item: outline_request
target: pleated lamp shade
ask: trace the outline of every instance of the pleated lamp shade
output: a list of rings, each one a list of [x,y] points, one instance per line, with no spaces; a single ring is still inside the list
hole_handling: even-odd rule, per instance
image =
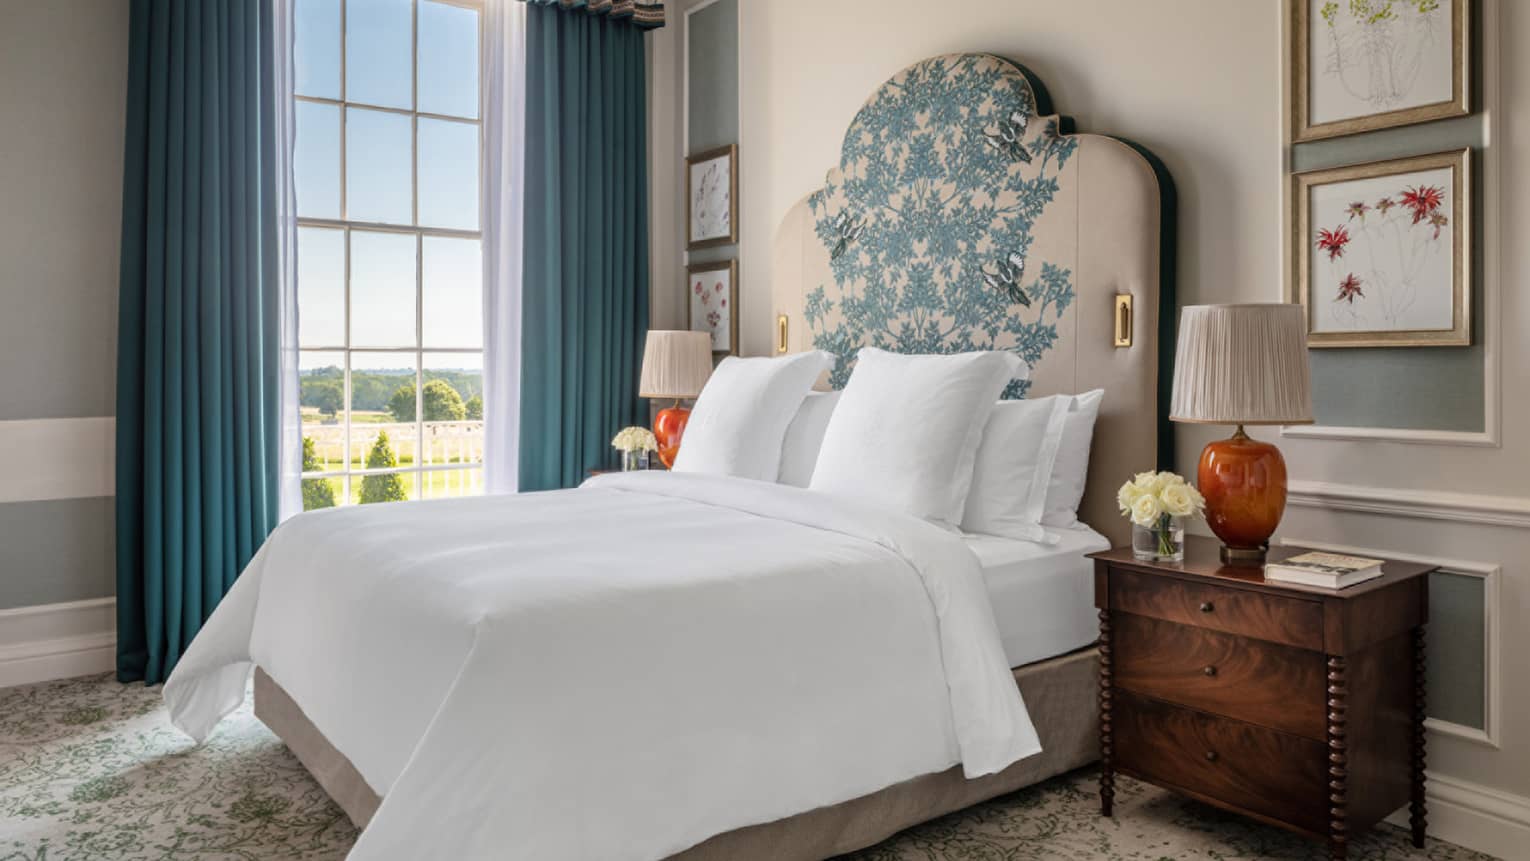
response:
[[[663,330],[650,330],[647,335],[639,383],[640,397],[666,399],[690,399],[698,396],[713,370],[711,335],[706,332]]]
[[[1190,305],[1181,310],[1170,420],[1180,422],[1256,425],[1304,424],[1313,422],[1304,308],[1294,304]]]

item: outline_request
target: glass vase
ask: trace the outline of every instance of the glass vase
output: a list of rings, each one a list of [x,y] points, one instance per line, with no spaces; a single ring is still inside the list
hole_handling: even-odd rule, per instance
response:
[[[1133,523],[1133,556],[1139,560],[1176,562],[1184,559],[1184,533],[1183,518],[1176,516],[1163,514],[1150,526],[1143,526]]]
[[[643,450],[622,451],[621,462],[622,471],[633,471],[644,470],[648,468],[648,453]]]

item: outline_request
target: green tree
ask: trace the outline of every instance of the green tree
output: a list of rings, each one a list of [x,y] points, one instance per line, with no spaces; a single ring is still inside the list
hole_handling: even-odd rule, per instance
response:
[[[302,490],[304,509],[306,511],[335,506],[334,490],[328,479],[313,478],[302,480]],[[303,454],[302,471],[307,472],[320,470],[322,465],[317,457],[313,438],[305,436],[303,440]]]
[[[475,394],[467,400],[465,405],[466,419],[477,421],[483,419],[483,401],[482,396]]]
[[[315,407],[322,414],[334,417],[343,406],[343,389],[339,382],[331,380],[313,380],[303,386],[302,391],[304,405]]]
[[[467,417],[467,409],[459,392],[447,380],[433,379],[426,382],[423,391],[425,421],[461,421]],[[397,389],[389,399],[387,408],[397,422],[415,421],[415,390],[413,384],[405,384]]]
[[[396,473],[388,473],[363,476],[359,502],[363,504],[406,500],[407,496],[402,476]],[[399,460],[391,447],[387,432],[381,431],[368,454],[366,460],[366,467],[372,469],[396,467]]]

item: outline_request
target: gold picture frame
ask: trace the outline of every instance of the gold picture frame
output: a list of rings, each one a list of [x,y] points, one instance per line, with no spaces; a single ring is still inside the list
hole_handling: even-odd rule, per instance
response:
[[[1326,121],[1313,121],[1314,78],[1311,59],[1314,19],[1312,9],[1317,0],[1287,0],[1290,15],[1292,142],[1298,143],[1466,115],[1470,115],[1471,26],[1471,0],[1438,0],[1438,4],[1448,4],[1450,20],[1449,30],[1451,93],[1447,99]],[[1363,10],[1354,10],[1351,3],[1334,0],[1324,22],[1347,16],[1386,14],[1381,23],[1400,28],[1407,10],[1399,11],[1381,0],[1370,0]],[[1343,73],[1332,70],[1346,62],[1339,54],[1335,37],[1335,51],[1324,71],[1339,75],[1342,87]],[[1333,29],[1331,22],[1319,25]],[[1416,60],[1421,64],[1422,48]]]
[[[1292,294],[1306,312],[1309,348],[1466,346],[1471,344],[1472,149],[1457,150],[1297,173],[1292,176]],[[1334,283],[1333,297],[1318,292],[1313,281],[1318,268]],[[1449,247],[1449,256],[1443,266],[1431,258]],[[1446,189],[1423,182],[1425,176],[1448,182]],[[1448,325],[1443,312],[1446,289],[1449,297]],[[1438,325],[1409,325],[1423,319]],[[1391,325],[1368,325],[1377,318]],[[1439,244],[1448,228],[1448,244]],[[1322,327],[1314,324],[1325,313]]]
[[[686,157],[686,227],[687,251],[738,243],[738,185],[737,144],[729,144]],[[713,188],[697,182],[698,174],[709,170],[725,170],[727,175],[716,179],[721,181]],[[708,216],[698,220],[698,204],[709,205],[714,211]],[[720,229],[717,223],[719,216],[727,221]],[[726,195],[726,201],[716,200],[718,192]]]
[[[738,264],[735,259],[717,262],[692,264],[687,267],[686,296],[686,330],[708,332],[713,336],[714,356],[739,354]],[[724,273],[718,278],[698,278],[709,273]]]

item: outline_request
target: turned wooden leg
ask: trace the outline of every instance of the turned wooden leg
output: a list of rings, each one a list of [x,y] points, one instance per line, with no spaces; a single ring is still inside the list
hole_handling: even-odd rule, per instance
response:
[[[1099,652],[1100,662],[1099,698],[1100,744],[1101,748],[1100,803],[1102,816],[1112,817],[1114,790],[1112,719],[1113,697],[1113,670],[1111,648],[1111,628],[1108,610],[1101,610],[1099,614],[1100,624]]]
[[[1348,696],[1346,663],[1344,657],[1330,656],[1327,662],[1328,671],[1327,678],[1327,735],[1329,751],[1329,792],[1330,810],[1328,834],[1329,855],[1332,861],[1344,861],[1347,857],[1347,787],[1348,781],[1347,758],[1347,702]]]
[[[1426,815],[1425,785],[1426,743],[1424,724],[1426,713],[1426,651],[1424,629],[1421,625],[1413,630],[1414,656],[1414,699],[1410,818],[1413,846],[1423,848],[1425,844],[1427,824]]]

